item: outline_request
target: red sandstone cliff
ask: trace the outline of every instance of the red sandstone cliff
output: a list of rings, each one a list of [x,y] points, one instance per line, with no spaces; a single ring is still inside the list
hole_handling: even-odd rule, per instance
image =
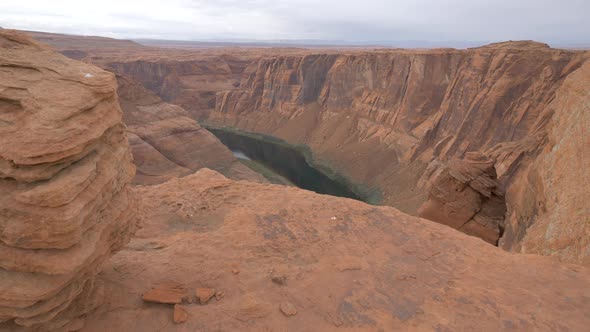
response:
[[[129,192],[128,184],[135,175],[116,93],[116,81],[114,75],[98,68],[74,61],[44,48],[23,35],[0,29],[0,330],[16,331],[23,327],[52,331],[79,328],[81,322],[78,318],[92,310],[100,303],[102,287],[95,277],[105,260],[127,243],[136,221],[133,196]]]
[[[581,67],[567,77],[557,91],[548,108],[551,118],[543,128],[543,146],[530,163],[524,163],[513,177],[513,183],[507,188],[507,197],[511,203],[506,228],[516,235],[512,237],[504,237],[500,244],[506,249],[528,253],[558,256],[564,260],[589,265],[590,257],[590,183],[590,61],[586,61]],[[508,144],[491,151],[490,155],[514,156],[501,150],[507,150],[518,156],[520,150],[514,150]],[[503,160],[497,163],[503,168]]]
[[[414,214],[426,199],[429,187],[445,162],[454,157],[462,158],[469,151],[482,151],[494,159],[500,192],[507,192],[507,208],[510,216],[523,203],[512,195],[516,172],[530,163],[548,143],[548,131],[554,121],[556,93],[572,73],[576,72],[589,57],[588,53],[552,49],[543,44],[528,42],[508,42],[467,50],[409,50],[383,51],[361,54],[325,54],[263,58],[246,71],[238,90],[219,93],[216,110],[208,119],[209,123],[273,135],[294,143],[303,143],[310,146],[316,158],[358,183],[367,184],[382,191],[382,202]],[[529,215],[524,220],[510,221],[508,226],[498,225],[496,233],[503,236],[504,242],[519,243],[537,215]],[[560,93],[577,93],[564,86]],[[577,107],[585,108],[582,98]],[[579,218],[588,218],[585,211]],[[578,260],[575,253],[569,259]]]

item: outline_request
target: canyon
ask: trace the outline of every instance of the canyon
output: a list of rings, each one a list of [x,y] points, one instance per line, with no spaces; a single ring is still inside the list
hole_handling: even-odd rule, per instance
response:
[[[544,44],[526,41],[494,44],[472,49],[396,50],[333,49],[245,48],[164,49],[142,46],[129,42],[128,47],[114,46],[112,41],[98,43],[93,48],[65,36],[41,34],[38,38],[55,46],[64,54],[83,53],[81,60],[93,63],[136,81],[169,103],[182,106],[192,118],[208,126],[276,137],[294,146],[303,145],[311,150],[310,163],[346,185],[367,202],[393,206],[409,214],[423,216],[436,221],[448,220],[447,216],[428,213],[428,206],[436,205],[433,195],[453,189],[436,187],[437,179],[454,159],[464,159],[467,153],[479,152],[493,162],[496,208],[495,217],[480,212],[489,208],[486,195],[472,193],[470,203],[463,199],[445,203],[446,212],[455,218],[454,224],[445,223],[510,251],[556,255],[567,261],[586,264],[590,253],[587,223],[584,218],[590,213],[584,203],[585,191],[575,195],[579,200],[562,197],[577,224],[569,233],[567,241],[561,241],[545,228],[545,232],[527,232],[538,220],[548,222],[546,187],[554,180],[537,166],[558,142],[555,137],[566,133],[552,133],[556,122],[570,119],[563,129],[577,121],[579,126],[587,120],[585,109],[588,94],[576,92],[583,86],[589,52],[552,49]],[[558,162],[566,174],[576,174],[565,170],[588,165],[587,153],[580,153],[578,163]],[[590,144],[587,133],[579,132],[573,150],[579,150]],[[571,98],[577,98],[576,115],[562,114],[566,103],[572,103]],[[562,193],[575,191],[564,181],[554,191]],[[586,185],[588,178],[584,173],[577,181]]]
[[[498,43],[471,49],[400,50],[396,49],[210,48],[197,49],[159,48],[122,40],[28,32],[37,42],[19,32],[0,30],[0,241],[0,331],[51,330],[113,331],[190,330],[475,330],[584,330],[590,321],[590,212],[589,205],[590,51],[557,50],[531,41]],[[312,193],[292,186],[274,185],[233,156],[218,131],[228,131],[305,149],[307,162],[367,202]],[[145,302],[147,292],[164,295],[168,304]],[[214,290],[207,300],[197,303],[204,288]]]

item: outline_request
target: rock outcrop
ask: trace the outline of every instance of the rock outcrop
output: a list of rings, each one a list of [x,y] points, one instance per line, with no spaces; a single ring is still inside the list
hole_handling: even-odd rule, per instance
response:
[[[435,178],[429,190],[429,198],[421,207],[417,213],[420,217],[435,221],[452,227],[471,235],[479,237],[490,243],[496,245],[504,228],[504,220],[506,212],[506,206],[503,194],[499,191],[494,162],[481,153],[466,153],[465,159],[453,159],[444,167],[438,170],[439,174]]]
[[[590,323],[590,271],[588,267],[564,264],[551,257],[512,254],[445,226],[405,214],[391,207],[375,207],[353,200],[315,194],[298,188],[230,180],[213,171],[203,169],[194,174],[158,185],[136,187],[136,194],[142,198],[140,208],[146,215],[145,222],[130,245],[112,258],[101,274],[106,281],[105,294],[109,304],[88,318],[84,332],[121,331],[301,331],[305,330],[330,331],[505,331],[583,331]],[[190,318],[180,326],[173,323],[173,305],[143,304],[139,298],[163,284],[177,285],[169,293],[175,303],[198,287],[210,288],[223,292],[222,300],[212,299],[205,305],[183,300],[182,306]]]
[[[115,76],[98,68],[74,61],[40,46],[24,35],[0,29],[0,329],[15,331],[27,327],[36,330],[72,330],[81,327],[79,317],[86,314],[100,303],[101,285],[95,278],[103,262],[128,241],[136,223],[133,198],[127,185],[135,175],[117,98]]]
[[[522,170],[543,153],[558,113],[554,109],[558,89],[564,96],[575,91],[568,92],[567,78],[581,68],[590,56],[588,52],[551,49],[547,45],[530,42],[507,42],[466,50],[439,49],[435,50],[385,50],[368,53],[320,54],[263,58],[246,70],[239,89],[219,93],[216,109],[207,120],[210,125],[232,127],[279,137],[295,144],[306,144],[312,149],[316,161],[346,176],[354,183],[365,184],[381,193],[381,203],[391,205],[414,215],[427,199],[432,170],[454,158],[464,158],[468,152],[480,152],[492,160],[497,173],[499,192],[506,192],[507,213],[522,210],[519,204],[528,203],[513,194],[520,185],[514,183]],[[520,243],[528,226],[535,222],[535,211],[511,220],[502,236],[509,242]],[[587,109],[583,99],[563,97],[563,112],[574,105],[566,105],[566,100],[576,104],[578,109]],[[585,209],[580,215],[575,212],[564,219],[589,220]],[[532,201],[540,200],[539,191],[534,191]]]
[[[236,159],[230,150],[226,147],[211,133],[203,128],[181,107],[163,102],[158,96],[147,90],[138,83],[123,76],[118,76],[118,93],[123,115],[123,120],[128,127],[128,134],[135,163],[137,167],[137,173],[133,182],[137,184],[155,184],[164,182],[171,178],[185,176],[203,168],[213,169],[232,179],[266,182],[263,176],[253,171]]]

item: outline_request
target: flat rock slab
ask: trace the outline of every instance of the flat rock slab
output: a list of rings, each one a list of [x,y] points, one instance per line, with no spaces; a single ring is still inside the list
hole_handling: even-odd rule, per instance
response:
[[[407,215],[393,208],[371,206],[357,201],[316,194],[296,188],[229,180],[214,171],[202,170],[195,174],[151,187],[138,187],[135,194],[142,199],[140,208],[146,215],[145,223],[137,235],[141,241],[155,240],[166,245],[166,249],[149,251],[123,250],[114,257],[102,273],[106,282],[105,296],[112,305],[90,316],[82,331],[262,331],[303,331],[307,330],[330,331],[337,329],[360,331],[431,330],[453,331],[556,330],[584,331],[590,324],[590,269],[581,266],[561,264],[554,258],[512,254],[443,225]],[[158,283],[164,276],[194,289],[203,285],[224,291],[223,300],[205,305],[185,305],[190,319],[180,326],[173,323],[169,306],[146,306],[137,301],[142,291]],[[172,214],[178,203],[195,211],[195,222],[217,224],[205,232],[196,232],[180,227]],[[281,287],[270,280],[276,275],[288,275],[288,282]],[[284,316],[294,312],[290,306],[281,303],[291,303],[298,313],[294,316]],[[238,275],[231,272],[237,265],[241,271]]]
[[[148,302],[167,304],[179,304],[183,302],[183,298],[187,296],[189,292],[183,285],[177,284],[171,283],[173,284],[162,284],[155,287],[144,293],[142,297],[143,301]]]

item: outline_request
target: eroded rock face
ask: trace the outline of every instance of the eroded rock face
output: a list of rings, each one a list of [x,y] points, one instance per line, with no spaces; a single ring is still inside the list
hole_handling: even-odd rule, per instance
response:
[[[429,192],[429,198],[421,207],[418,212],[418,216],[447,225],[471,235],[477,236],[492,244],[497,244],[498,240],[502,234],[506,209],[504,197],[499,188],[493,161],[480,153],[467,153],[464,159],[454,159],[441,169],[431,185]]]
[[[512,185],[508,187],[507,195],[514,203],[507,215],[507,233],[500,242],[501,246],[509,250],[546,255],[554,255],[566,261],[590,265],[590,110],[590,60],[567,77],[548,108],[552,116],[547,129],[546,142],[539,153],[535,155],[533,161],[521,169],[515,176]]]
[[[128,135],[137,171],[133,184],[158,184],[175,177],[182,177],[193,173],[202,168],[208,168],[216,170],[232,179],[266,182],[263,176],[253,171],[236,159],[230,150],[226,147],[211,133],[202,127],[181,107],[163,102],[160,98],[131,79],[118,75],[118,92],[124,120],[128,127]]]
[[[94,280],[103,262],[128,241],[135,224],[134,200],[128,189],[128,184],[135,175],[116,94],[115,76],[96,67],[77,62],[48,50],[21,34],[0,29],[0,323],[0,329],[16,330],[23,327],[45,330],[57,330],[62,328],[75,329],[80,323],[75,319],[95,308],[100,301],[101,285]]]

